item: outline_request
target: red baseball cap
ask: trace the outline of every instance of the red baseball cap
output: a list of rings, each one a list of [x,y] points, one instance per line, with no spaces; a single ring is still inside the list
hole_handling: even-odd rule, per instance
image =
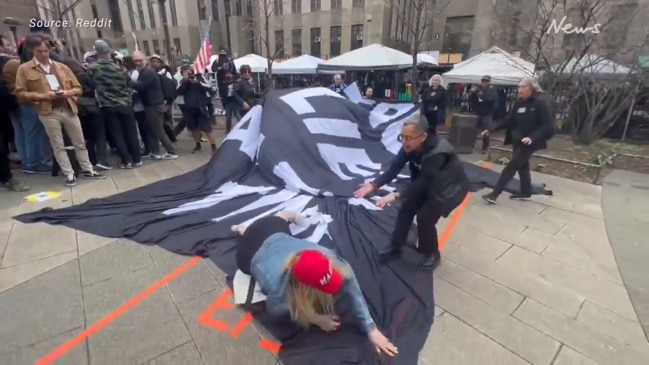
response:
[[[315,250],[305,250],[298,253],[299,257],[291,269],[292,274],[298,282],[311,287],[328,294],[335,294],[340,291],[344,283],[344,279],[342,275],[333,268],[331,261],[326,255],[319,251]]]

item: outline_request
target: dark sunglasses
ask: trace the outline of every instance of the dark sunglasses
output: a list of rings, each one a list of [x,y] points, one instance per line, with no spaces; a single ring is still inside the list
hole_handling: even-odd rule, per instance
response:
[[[488,79],[482,79],[481,82],[486,83],[490,82],[490,80]]]

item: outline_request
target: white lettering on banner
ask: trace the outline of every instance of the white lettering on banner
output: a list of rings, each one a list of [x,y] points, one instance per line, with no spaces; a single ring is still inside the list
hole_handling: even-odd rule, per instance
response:
[[[320,190],[309,186],[300,178],[296,171],[292,168],[288,162],[282,161],[275,166],[273,170],[273,174],[283,180],[288,190],[296,192],[304,191],[313,195],[316,196],[320,194]]]
[[[283,96],[279,98],[288,105],[299,115],[310,113],[315,113],[315,109],[313,108],[312,104],[307,101],[307,98],[321,96],[330,96],[344,99],[344,97],[326,88],[307,88],[305,89],[301,89]]]
[[[240,150],[249,156],[250,160],[254,160],[258,150],[261,141],[259,137],[260,136],[261,118],[263,108],[260,106],[254,106],[235,126],[231,132],[227,136],[223,143],[229,140],[236,140],[241,141]],[[247,122],[247,129],[242,129],[242,126],[246,125]]]
[[[274,206],[269,212],[281,210],[281,206],[280,204],[288,201],[298,195],[297,193],[286,190],[282,190],[274,194],[261,196],[261,198],[252,203],[241,208],[231,212],[223,216],[213,219],[213,221],[218,222],[234,216],[249,212],[263,207],[267,207]]]
[[[240,185],[237,183],[231,182],[227,182],[220,187],[216,192],[200,200],[183,204],[179,207],[163,211],[162,215],[172,215],[196,210],[209,208],[218,204],[224,201],[239,197],[255,194],[264,194],[277,189],[276,187],[252,186]]]
[[[343,180],[351,180],[356,177],[346,175],[341,168],[342,164],[352,173],[367,177],[374,175],[381,168],[381,164],[373,162],[369,157],[366,151],[363,149],[343,147],[330,144],[317,144],[318,151],[325,162],[328,166],[337,176]],[[366,169],[359,168],[359,166],[365,167]]]
[[[403,117],[404,122],[407,118],[404,118],[409,114],[413,114],[412,112],[415,105],[410,103],[403,104],[399,104],[379,103],[372,111],[370,114],[370,125],[374,128],[382,124],[397,120]],[[396,113],[389,115],[387,114],[392,110]]]
[[[348,120],[324,118],[305,118],[304,122],[308,130],[313,134],[318,134],[357,139],[362,139],[362,137],[357,124]]]

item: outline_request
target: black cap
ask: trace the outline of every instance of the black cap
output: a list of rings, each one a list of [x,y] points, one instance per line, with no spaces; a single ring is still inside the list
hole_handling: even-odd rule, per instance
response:
[[[488,75],[486,75],[482,77],[481,81],[484,82],[489,82],[491,81],[491,77]]]

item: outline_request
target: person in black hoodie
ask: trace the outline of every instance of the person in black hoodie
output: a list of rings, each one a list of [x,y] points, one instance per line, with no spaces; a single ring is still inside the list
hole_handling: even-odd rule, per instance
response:
[[[436,132],[437,125],[442,124],[445,122],[447,104],[447,94],[446,89],[442,86],[443,82],[442,77],[439,75],[432,76],[427,84],[422,85],[420,92],[422,106],[421,111],[427,120],[430,134],[435,134]]]
[[[137,91],[145,110],[144,109],[148,131],[146,135],[149,140],[148,144],[152,158],[156,160],[165,159],[178,159],[175,147],[167,135],[164,128],[164,113],[165,109],[164,98],[160,79],[158,75],[147,63],[147,59],[144,53],[137,51],[132,56],[133,61],[137,67],[138,75],[136,80],[133,84],[133,88]],[[164,155],[160,153],[160,146],[158,140],[168,152]]]
[[[527,77],[521,80],[518,87],[519,100],[515,104],[511,114],[503,122],[482,133],[486,135],[501,130],[506,130],[504,145],[512,144],[513,149],[512,158],[505,168],[503,169],[494,189],[489,193],[482,196],[485,201],[491,204],[495,203],[497,199],[517,171],[520,179],[520,193],[511,195],[510,198],[516,200],[525,200],[531,198],[531,174],[529,161],[533,153],[541,149],[547,148],[547,141],[553,136],[555,128],[553,118],[548,105],[542,96],[543,92],[535,78]]]
[[[235,100],[239,109],[241,116],[245,115],[255,104],[257,96],[255,86],[251,77],[252,75],[251,67],[248,65],[241,65],[240,72],[241,78],[235,82],[234,87],[233,99]]]
[[[225,80],[226,94],[222,95],[220,99],[224,100],[225,109],[226,129],[226,134],[232,130],[232,119],[235,118],[240,119],[238,104],[237,102],[232,102],[234,98],[234,83],[235,83],[233,74],[228,72],[225,76]]]
[[[227,84],[225,78],[226,73],[230,73],[234,76],[236,76],[236,66],[233,62],[228,55],[226,50],[223,48],[219,50],[218,58],[214,62],[211,67],[212,72],[216,73],[217,85],[223,108],[226,109],[226,105],[229,100],[222,97],[227,94]]]
[[[97,170],[107,170],[112,169],[108,163],[107,152],[106,125],[103,116],[96,99],[94,86],[89,74],[79,63],[71,59],[67,59],[62,62],[74,73],[82,88],[83,93],[77,100],[77,105],[79,113],[79,117],[86,142],[86,146],[90,161]]]
[[[441,258],[438,243],[436,224],[441,217],[447,217],[464,200],[470,189],[470,183],[462,163],[449,142],[435,134],[428,134],[428,125],[422,116],[418,119],[405,121],[399,139],[404,145],[386,171],[371,183],[364,185],[354,193],[354,198],[361,198],[376,191],[382,186],[396,178],[407,163],[411,173],[411,183],[398,192],[389,194],[376,202],[377,207],[382,208],[397,200],[402,201],[391,238],[391,251],[381,254],[382,260],[386,261],[398,257],[401,253],[401,247],[406,243],[408,234],[413,221],[416,216],[419,241],[417,249],[426,258],[419,265],[423,268],[435,268],[439,265]]]
[[[192,135],[195,142],[195,147],[191,153],[196,153],[202,151],[201,140],[201,133],[205,133],[211,145],[212,154],[216,151],[216,143],[215,138],[212,132],[212,125],[208,107],[211,101],[207,93],[211,88],[209,84],[200,73],[196,74],[191,69],[185,71],[177,89],[177,94],[182,95],[185,103],[183,117],[186,122],[188,130],[192,132]]]

